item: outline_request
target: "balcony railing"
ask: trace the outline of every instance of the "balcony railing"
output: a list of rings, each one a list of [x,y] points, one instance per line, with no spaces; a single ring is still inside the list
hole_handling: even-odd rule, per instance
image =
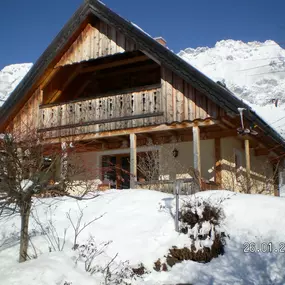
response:
[[[40,106],[39,131],[50,131],[63,129],[67,129],[85,126],[131,120],[158,116],[162,116],[161,89],[157,84],[156,86],[149,86],[131,91],[127,90],[118,94],[103,94],[94,98],[82,99],[65,103],[44,105]]]

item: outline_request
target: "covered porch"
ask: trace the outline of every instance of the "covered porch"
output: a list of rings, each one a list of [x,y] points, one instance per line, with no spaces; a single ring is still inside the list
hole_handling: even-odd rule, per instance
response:
[[[140,182],[161,181],[162,184],[168,181],[173,181],[176,179],[190,179],[193,175],[193,169],[197,174],[202,189],[219,189],[221,186],[221,139],[227,137],[236,136],[236,130],[226,130],[213,121],[209,119],[208,120],[177,124],[153,126],[143,128],[131,129],[120,131],[114,131],[106,133],[88,134],[83,137],[78,137],[74,143],[75,147],[78,151],[78,158],[79,162],[88,165],[89,172],[88,177],[96,181],[98,188],[103,190],[110,188],[120,189],[137,188],[144,184]],[[151,175],[147,175],[143,168],[142,161],[146,164],[146,157],[150,157],[148,164],[152,163],[154,166],[147,166],[154,171]],[[65,137],[65,141],[73,141],[74,138]]]

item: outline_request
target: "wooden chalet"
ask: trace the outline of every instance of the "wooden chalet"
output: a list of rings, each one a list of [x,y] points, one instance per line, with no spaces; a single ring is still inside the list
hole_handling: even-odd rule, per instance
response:
[[[177,174],[166,158],[164,145],[175,144],[173,159],[179,161],[188,167],[193,166],[201,176],[203,188],[228,188],[226,181],[232,179],[231,174],[235,173],[233,180],[235,185],[242,187],[236,173],[239,169],[244,172],[246,177],[258,182],[261,187],[268,187],[268,179],[273,177],[276,169],[282,170],[285,147],[284,139],[277,133],[248,106],[236,97],[225,87],[213,81],[176,55],[165,46],[165,42],[162,38],[154,39],[130,22],[119,16],[99,1],[93,0],[86,0],[63,28],[1,108],[0,115],[0,132],[11,132],[27,128],[36,130],[41,135],[43,143],[50,144],[69,142],[88,145],[88,149],[81,153],[81,161],[87,161],[96,167],[103,167],[107,160],[118,166],[112,176],[117,188],[135,188],[138,179],[137,164],[137,154],[155,149],[160,152],[160,164],[169,164],[169,173],[161,173],[157,179],[166,176],[170,179],[175,179]],[[244,108],[244,129],[238,134],[237,129],[241,127],[239,108]],[[119,176],[125,176],[130,172],[129,179],[117,180],[119,169],[126,169]],[[104,177],[93,177],[89,179],[98,179],[103,183]],[[263,169],[265,165],[270,167],[264,173]]]

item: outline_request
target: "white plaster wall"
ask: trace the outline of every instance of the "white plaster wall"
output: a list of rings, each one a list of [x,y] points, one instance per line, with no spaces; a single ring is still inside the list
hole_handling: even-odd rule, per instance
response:
[[[245,187],[245,172],[246,174],[245,165],[245,151],[243,147],[244,141],[238,139],[233,137],[228,138],[222,138],[221,141],[222,172],[222,187],[231,190],[241,192]],[[266,189],[265,193],[274,193],[273,185],[268,183],[268,178],[273,177],[273,167],[268,161],[267,156],[255,156],[253,151],[251,148],[250,153],[251,170],[252,188],[252,192],[259,192]],[[237,181],[235,171],[235,157],[234,159],[235,150],[241,154],[241,160],[243,177]]]
[[[175,179],[175,174],[180,178],[185,178],[189,177],[189,168],[193,166],[193,142],[177,142],[179,143],[167,144],[160,146],[160,152],[161,156],[160,165],[161,165],[160,172],[163,177],[170,180]],[[214,167],[215,163],[214,150],[214,140],[201,140],[201,167],[202,177],[208,180],[213,181],[215,176]],[[175,148],[179,151],[178,157],[174,158],[171,151]]]

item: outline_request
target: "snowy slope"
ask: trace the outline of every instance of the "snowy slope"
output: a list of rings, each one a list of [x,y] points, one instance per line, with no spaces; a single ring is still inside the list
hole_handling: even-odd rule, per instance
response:
[[[201,71],[206,75],[215,81],[221,81],[225,83],[228,88],[242,99],[251,105],[254,110],[277,129],[285,135],[285,119],[279,121],[275,123],[274,122],[285,116],[285,96],[284,92],[285,88],[285,50],[273,41],[269,40],[263,43],[259,42],[251,42],[245,43],[241,41],[225,40],[216,43],[213,48],[205,47],[200,47],[195,49],[189,48],[179,53],[182,58]],[[278,99],[278,106],[275,108],[274,100]]]
[[[20,82],[33,65],[30,63],[25,63],[23,64],[16,64],[7,66],[3,68],[0,72],[0,107],[3,103]]]
[[[96,259],[97,264],[105,263],[107,258],[119,253],[117,262],[128,260],[134,266],[141,262],[151,271],[141,279],[133,281],[132,285],[155,285],[185,283],[190,283],[194,285],[224,285],[228,284],[245,285],[265,285],[270,284],[285,285],[285,246],[280,243],[285,242],[285,219],[280,217],[285,217],[285,198],[257,195],[236,194],[226,191],[208,191],[196,194],[192,199],[199,197],[217,204],[221,199],[228,198],[221,203],[225,213],[225,220],[222,225],[223,229],[230,237],[227,241],[224,255],[217,258],[206,264],[189,261],[176,265],[168,272],[157,272],[153,270],[153,262],[167,254],[167,250],[174,245],[180,246],[189,245],[189,238],[183,234],[179,234],[174,231],[173,215],[175,207],[175,201],[173,195],[154,191],[140,190],[130,190],[116,191],[106,191],[98,199],[78,202],[84,212],[83,222],[87,222],[105,213],[103,217],[94,223],[82,233],[78,243],[84,243],[92,234],[98,244],[103,241],[113,241],[107,248],[105,255]],[[48,252],[49,242],[41,234],[33,218],[30,224],[30,230],[34,236],[32,240],[35,247],[41,254],[38,259],[29,261],[23,264],[17,264],[17,251],[19,247],[17,236],[20,220],[18,216],[0,221],[0,247],[3,236],[10,237],[8,243],[0,249],[0,267],[1,285],[64,285],[65,281],[70,282],[74,285],[102,284],[99,276],[90,277],[83,269],[82,264],[74,265],[75,253],[71,249],[73,238],[73,232],[66,215],[69,210],[74,220],[78,214],[78,206],[75,200],[64,198],[35,200],[35,207],[33,213],[38,216],[45,227],[51,218],[59,236],[61,237],[67,227],[66,244],[63,252]],[[272,242],[274,248],[284,252],[262,253],[243,253],[245,242],[253,242],[259,244],[263,242]],[[190,199],[182,196],[182,200]],[[49,209],[53,209],[50,216]]]

